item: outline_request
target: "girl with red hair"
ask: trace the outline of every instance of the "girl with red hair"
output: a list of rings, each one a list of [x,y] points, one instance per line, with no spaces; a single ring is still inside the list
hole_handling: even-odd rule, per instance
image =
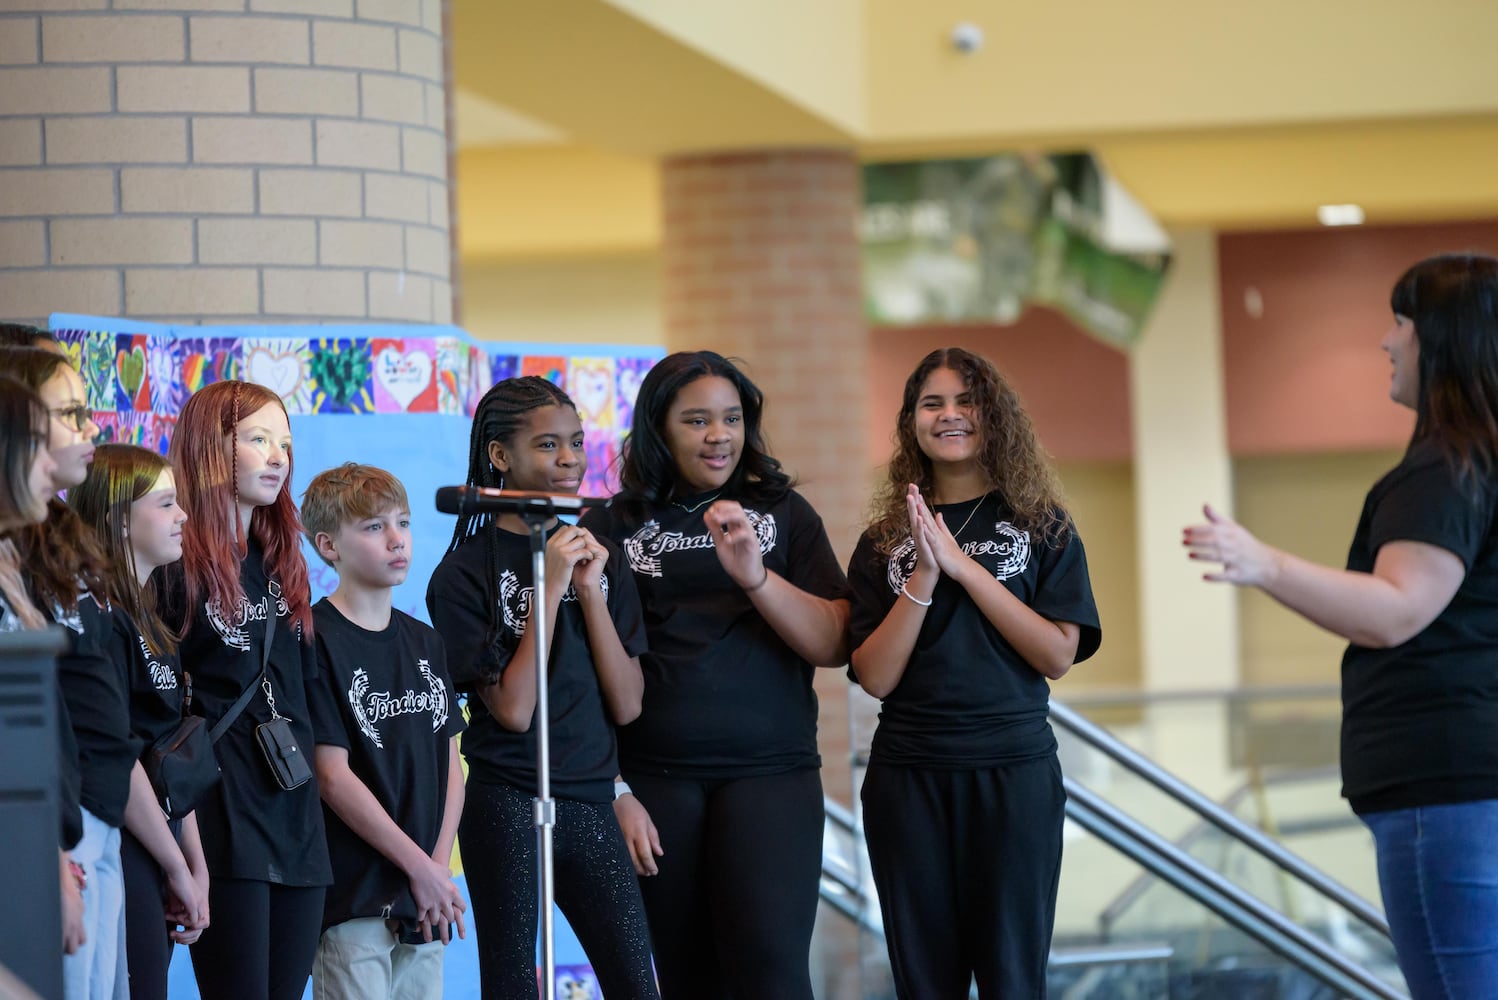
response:
[[[225,381],[203,387],[184,404],[172,439],[171,460],[179,471],[178,500],[189,516],[183,530],[181,570],[172,575],[165,619],[181,631],[180,656],[192,683],[194,709],[213,726],[243,704],[214,747],[223,780],[196,809],[210,879],[211,924],[192,947],[193,970],[203,997],[300,998],[309,975],[321,928],[324,888],[332,881],[316,779],[286,790],[274,775],[257,737],[257,728],[275,718],[287,718],[298,746],[313,747],[305,685],[316,673],[307,569],[299,548],[300,521],[289,487],[293,467],[289,418],[278,395],[251,382]]]

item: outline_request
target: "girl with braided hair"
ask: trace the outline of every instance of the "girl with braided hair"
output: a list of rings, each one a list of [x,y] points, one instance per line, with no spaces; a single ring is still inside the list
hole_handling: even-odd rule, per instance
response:
[[[432,576],[426,598],[433,624],[445,642],[453,683],[469,694],[470,721],[461,745],[470,769],[460,833],[474,914],[484,998],[532,996],[536,989],[537,869],[531,802],[536,784],[534,633],[528,627],[537,600],[545,600],[548,635],[552,789],[556,797],[555,898],[589,957],[602,994],[613,1000],[656,997],[645,913],[631,859],[611,806],[617,759],[614,726],[630,723],[640,712],[643,684],[639,660],[646,634],[632,576],[614,544],[554,518],[546,526],[546,593],[534,594],[527,526],[518,514],[460,516],[448,551]],[[577,407],[564,392],[545,379],[530,376],[499,381],[480,401],[472,426],[467,485],[556,493],[577,493],[587,467]]]

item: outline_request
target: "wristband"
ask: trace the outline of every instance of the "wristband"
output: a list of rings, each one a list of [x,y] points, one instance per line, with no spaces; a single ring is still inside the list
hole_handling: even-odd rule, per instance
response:
[[[906,586],[902,584],[901,594],[914,603],[922,607],[929,607],[933,604],[933,599],[921,600],[909,592]]]
[[[752,587],[744,588],[745,593],[753,593],[763,588],[766,584],[768,580],[769,572],[767,567],[765,567],[762,579]]]
[[[87,888],[87,875],[84,867],[80,862],[69,860],[68,865],[69,871],[77,886],[80,892]]]
[[[614,783],[614,797],[616,800],[624,795],[633,794],[630,787],[624,780],[616,780]]]

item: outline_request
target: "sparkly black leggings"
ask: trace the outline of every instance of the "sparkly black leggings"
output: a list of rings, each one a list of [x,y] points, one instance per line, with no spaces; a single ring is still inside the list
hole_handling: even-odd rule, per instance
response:
[[[537,983],[536,963],[538,875],[536,836],[532,818],[532,795],[507,784],[469,781],[458,837],[472,905],[484,1000],[535,996]],[[556,798],[556,824],[553,831],[555,899],[588,956],[601,993],[610,1000],[659,1000],[652,971],[649,935],[637,877],[611,805]]]

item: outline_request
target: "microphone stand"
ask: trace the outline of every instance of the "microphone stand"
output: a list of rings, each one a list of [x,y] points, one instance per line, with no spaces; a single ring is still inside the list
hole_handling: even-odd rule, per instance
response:
[[[550,787],[550,732],[548,666],[549,658],[546,599],[545,524],[554,515],[551,506],[525,505],[519,512],[528,527],[532,560],[532,609],[530,627],[535,629],[534,638],[537,703],[537,796],[533,801],[533,822],[536,828],[539,862],[539,894],[542,964],[541,1000],[553,1000],[556,994],[554,907],[554,869],[553,836],[556,813]]]
[[[465,486],[438,488],[436,495],[437,510],[458,515],[512,513],[519,515],[528,527],[532,560],[532,612],[529,627],[537,630],[534,635],[536,685],[537,795],[532,804],[539,859],[539,896],[542,955],[541,1000],[553,1000],[556,994],[554,908],[554,858],[553,835],[557,812],[550,785],[549,649],[546,602],[545,523],[560,512],[576,513],[586,506],[601,506],[606,502],[572,496]]]

